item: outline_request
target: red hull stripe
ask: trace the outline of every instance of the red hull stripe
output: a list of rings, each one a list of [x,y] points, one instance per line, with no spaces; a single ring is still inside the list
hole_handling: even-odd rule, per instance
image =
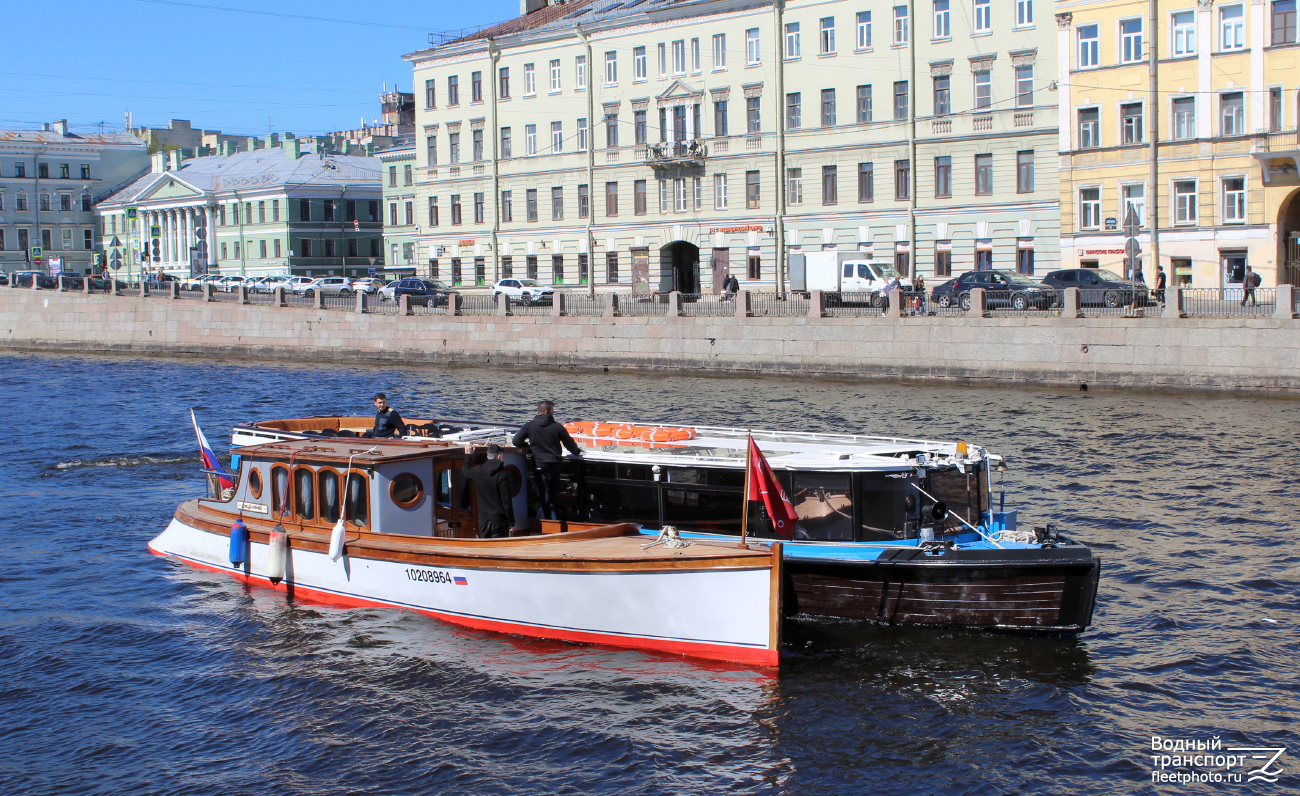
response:
[[[394,601],[379,600],[349,593],[293,584],[293,598],[324,605],[346,607],[393,607],[415,611],[454,624],[475,629],[540,638],[623,648],[654,651],[707,659],[764,666],[778,666],[779,651],[750,645],[711,643],[659,637],[616,634],[541,625],[522,624],[472,615],[441,611]],[[272,584],[268,579],[173,553],[155,551],[150,547],[150,553],[174,558],[199,569],[227,574],[244,583],[283,592],[288,592],[288,583]]]

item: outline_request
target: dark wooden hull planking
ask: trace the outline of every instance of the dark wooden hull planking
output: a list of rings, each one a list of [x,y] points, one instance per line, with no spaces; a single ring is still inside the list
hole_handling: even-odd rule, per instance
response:
[[[947,551],[944,555],[928,556],[916,548],[888,551],[875,561],[787,558],[784,598],[786,616],[807,615],[873,621],[890,624],[1065,632],[1080,632],[1091,624],[1101,564],[1086,547],[1065,547],[1052,549],[974,550]]]

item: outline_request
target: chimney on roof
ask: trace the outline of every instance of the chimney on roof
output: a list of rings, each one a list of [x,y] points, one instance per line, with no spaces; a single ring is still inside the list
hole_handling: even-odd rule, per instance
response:
[[[295,161],[301,156],[301,144],[296,138],[292,138],[285,141],[284,145],[286,160]]]
[[[64,120],[60,120],[54,124],[54,129],[59,135],[67,137],[68,133],[68,123],[66,119]]]
[[[168,154],[169,166],[167,167],[171,170],[179,170],[182,159],[182,153],[178,150],[171,150]]]
[[[248,137],[246,143],[246,151],[252,152],[258,149],[260,140],[254,137]]]
[[[50,123],[43,123],[43,126],[42,131],[46,132],[50,132],[51,131],[51,127]]]
[[[271,133],[268,138],[267,148],[275,148],[281,145],[280,135],[277,133]]]
[[[375,151],[373,143],[369,141],[365,143],[365,157],[372,157]]]
[[[520,0],[520,16],[525,16],[548,6],[558,4],[557,0]]]
[[[166,153],[158,152],[151,155],[151,173],[157,174],[162,173],[167,170],[167,158]]]

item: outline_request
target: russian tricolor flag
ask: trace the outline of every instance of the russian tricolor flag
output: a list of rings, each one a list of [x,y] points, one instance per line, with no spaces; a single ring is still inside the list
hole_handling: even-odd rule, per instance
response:
[[[193,409],[191,409],[191,416],[194,429],[196,433],[204,468],[216,474],[220,485],[223,490],[234,486],[234,482],[225,473],[217,457],[211,448],[205,436],[198,425]]]
[[[454,581],[455,585],[468,585],[467,578],[460,576],[455,576]]]

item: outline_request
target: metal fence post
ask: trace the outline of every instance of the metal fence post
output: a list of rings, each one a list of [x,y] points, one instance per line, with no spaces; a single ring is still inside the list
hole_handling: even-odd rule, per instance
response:
[[[987,313],[986,311],[985,288],[971,288],[969,296],[969,308],[966,312],[966,317],[986,317]]]
[[[1184,297],[1183,290],[1179,288],[1166,290],[1166,303],[1160,317],[1177,319],[1186,317],[1184,309]]]
[[[551,315],[554,317],[560,317],[566,314],[566,293],[562,292],[557,292],[552,294],[552,300]]]
[[[810,292],[810,301],[808,313],[808,317],[816,318],[820,318],[824,316],[824,293],[820,290],[814,290]]]

